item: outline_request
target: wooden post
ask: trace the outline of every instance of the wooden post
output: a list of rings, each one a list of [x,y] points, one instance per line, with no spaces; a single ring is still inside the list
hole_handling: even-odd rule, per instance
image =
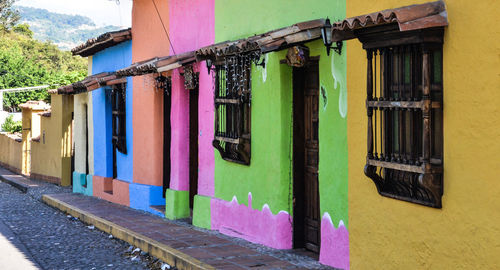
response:
[[[424,48],[423,59],[423,70],[422,74],[423,88],[423,100],[424,104],[423,113],[423,149],[422,149],[424,165],[426,169],[426,173],[430,173],[430,154],[431,150],[430,139],[430,113],[431,109],[430,90],[430,54],[428,50]]]
[[[368,106],[368,101],[371,101],[373,98],[373,82],[372,59],[372,50],[367,50],[367,57],[368,61],[367,68],[367,107],[368,123],[367,146],[367,158],[369,159],[373,158],[373,126],[372,122],[373,110],[372,108]]]

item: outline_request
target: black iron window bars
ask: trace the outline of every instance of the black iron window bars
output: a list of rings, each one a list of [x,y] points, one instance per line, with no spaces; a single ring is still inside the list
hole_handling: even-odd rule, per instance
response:
[[[123,154],[127,154],[126,139],[126,83],[112,85],[111,92],[112,116],[112,137],[113,151],[117,150]]]
[[[250,165],[251,148],[251,64],[260,58],[260,52],[250,52],[248,53],[225,56],[223,61],[215,64],[215,88],[214,92],[215,116],[215,131],[213,143],[214,147],[220,152],[222,159],[246,165]]]
[[[372,179],[381,195],[437,208],[442,208],[441,198],[443,194],[443,118],[442,49],[442,28],[426,31],[418,31],[414,33],[406,33],[402,36],[391,34],[380,33],[376,36],[372,33],[360,36],[367,54],[367,98],[366,103],[368,120],[367,151],[365,174]]]

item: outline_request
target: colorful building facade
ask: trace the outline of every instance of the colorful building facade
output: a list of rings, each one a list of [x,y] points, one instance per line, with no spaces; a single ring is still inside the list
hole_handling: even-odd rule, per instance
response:
[[[92,53],[92,77],[86,82],[101,86],[92,92],[93,171],[82,177],[75,173],[73,187],[86,182],[88,194],[172,219],[191,218],[193,225],[279,249],[304,248],[317,253],[321,263],[338,268],[368,269],[378,265],[388,268],[454,268],[458,265],[491,267],[500,264],[494,254],[498,253],[498,202],[494,199],[498,189],[492,181],[496,171],[494,153],[498,151],[496,106],[486,100],[496,96],[494,71],[499,62],[486,55],[473,62],[466,50],[468,46],[493,54],[498,50],[493,37],[474,23],[459,22],[460,16],[474,21],[475,13],[466,11],[461,2],[437,2],[400,8],[404,4],[419,4],[425,1],[381,1],[367,4],[361,1],[263,1],[243,2],[225,0],[199,1],[133,1],[131,41],[124,41]],[[113,148],[113,107],[109,94],[116,83],[125,84],[124,121],[126,154]],[[321,34],[328,16],[333,23],[330,29],[335,48],[327,53]],[[461,70],[485,64],[487,72],[467,77]],[[474,84],[484,90],[470,99],[478,108],[465,103]],[[477,145],[493,145],[480,154],[474,150]],[[484,43],[471,42],[477,34]],[[492,119],[478,118],[479,114],[491,115]],[[467,166],[468,156],[475,160]],[[479,13],[488,14],[481,6]],[[484,15],[486,23],[493,19]]]

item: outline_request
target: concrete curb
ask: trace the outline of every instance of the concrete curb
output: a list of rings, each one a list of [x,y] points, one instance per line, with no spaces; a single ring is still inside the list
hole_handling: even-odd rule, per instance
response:
[[[43,195],[42,201],[48,205],[58,209],[66,213],[79,219],[85,223],[93,225],[100,230],[113,235],[116,238],[123,240],[160,259],[172,266],[182,269],[215,269],[215,268],[175,249],[150,238],[127,229],[107,220],[101,218],[54,198],[49,195]]]
[[[16,181],[5,178],[3,175],[0,175],[0,180],[18,189],[22,192],[25,193],[27,193],[29,187],[26,185],[25,184],[16,182]]]

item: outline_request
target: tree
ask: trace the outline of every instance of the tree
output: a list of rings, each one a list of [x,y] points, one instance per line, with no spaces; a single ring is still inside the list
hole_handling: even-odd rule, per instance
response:
[[[78,56],[72,56],[71,52],[59,50],[55,45],[49,42],[40,42],[30,37],[27,33],[31,32],[28,27],[23,26],[18,28],[16,25],[10,33],[5,33],[0,40],[0,89],[46,85],[56,88],[59,86],[70,84],[84,78],[87,71],[86,60]],[[18,105],[29,100],[44,100],[49,103],[49,94],[44,90],[37,91],[4,93],[3,105],[6,110],[11,111],[19,111]]]
[[[17,25],[16,25],[12,28],[13,32],[32,38],[34,33],[33,32],[30,28],[28,24],[19,24]]]
[[[4,130],[2,131],[13,133],[22,131],[22,121],[17,121],[17,122],[13,120],[13,115],[9,115],[6,119],[4,123],[1,125],[1,129],[0,130]]]
[[[19,13],[15,10],[12,7],[12,6],[16,0],[0,0],[0,33],[4,33],[10,31],[11,28],[19,21],[20,17]]]

